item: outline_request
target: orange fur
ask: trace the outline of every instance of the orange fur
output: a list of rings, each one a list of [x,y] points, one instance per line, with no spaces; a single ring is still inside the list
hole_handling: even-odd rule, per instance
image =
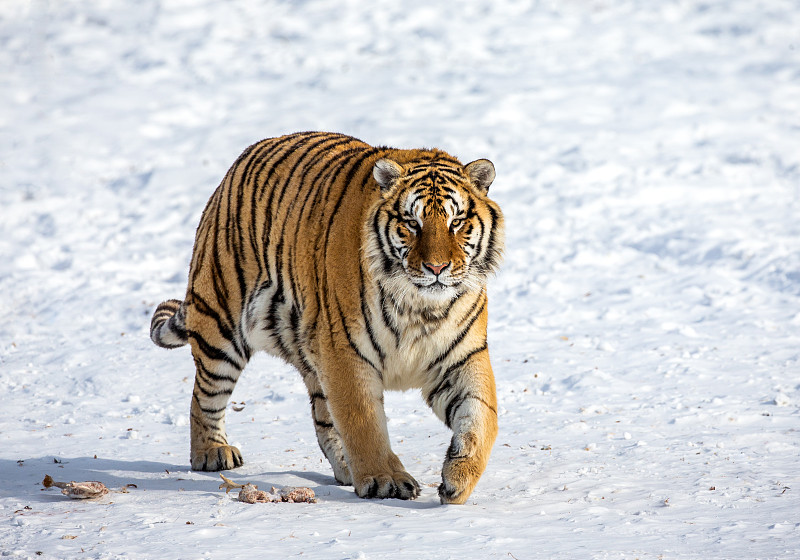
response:
[[[191,465],[198,470],[232,469],[242,463],[241,452],[227,443],[224,421],[227,403],[236,381],[254,351],[264,350],[296,366],[308,388],[319,443],[340,483],[352,484],[360,497],[416,498],[420,487],[390,448],[382,397],[384,389],[419,388],[432,410],[455,432],[443,466],[440,496],[444,503],[464,503],[484,471],[497,433],[496,391],[486,343],[487,302],[485,282],[498,266],[503,244],[503,213],[486,195],[495,173],[491,163],[482,159],[465,166],[440,150],[401,150],[370,146],[348,136],[326,133],[302,133],[260,141],[241,154],[209,201],[198,227],[185,300],[167,300],[154,311],[150,337],[165,348],[190,343],[197,370],[191,408]]]

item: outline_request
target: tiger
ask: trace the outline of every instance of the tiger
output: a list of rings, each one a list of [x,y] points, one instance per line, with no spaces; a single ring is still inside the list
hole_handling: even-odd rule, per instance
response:
[[[247,148],[234,163],[206,205],[196,232],[185,299],[165,301],[155,308],[149,333],[154,344],[170,349],[189,344],[196,368],[190,411],[190,457],[192,470],[211,471],[232,469],[244,464],[240,450],[228,444],[225,426],[226,407],[241,372],[255,351],[264,351],[294,365],[307,389],[318,443],[339,484],[352,485],[358,497],[413,499],[420,495],[420,486],[391,449],[384,406],[384,390],[418,389],[436,416],[453,431],[441,472],[438,495],[442,504],[462,504],[467,500],[486,467],[498,431],[496,387],[487,344],[487,281],[499,269],[504,243],[504,222],[500,207],[486,196],[496,174],[493,162],[482,158],[466,165],[440,149],[399,149],[372,146],[347,135],[322,132],[303,132],[262,140]]]

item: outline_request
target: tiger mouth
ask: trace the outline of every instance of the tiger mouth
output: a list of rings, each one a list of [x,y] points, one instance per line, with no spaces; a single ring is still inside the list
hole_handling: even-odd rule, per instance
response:
[[[458,287],[459,282],[451,278],[443,282],[439,279],[434,279],[427,282],[428,278],[422,279],[414,279],[414,283],[420,291],[434,293],[438,293]]]
[[[462,283],[463,277],[460,275],[456,277],[450,274],[443,275],[435,277],[415,272],[407,269],[406,273],[409,280],[420,292],[435,295],[440,295],[451,290],[457,290]]]

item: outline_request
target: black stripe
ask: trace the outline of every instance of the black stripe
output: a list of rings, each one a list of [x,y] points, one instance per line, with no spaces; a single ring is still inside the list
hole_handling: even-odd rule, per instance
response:
[[[459,292],[454,298],[450,300],[448,307],[445,309],[443,314],[438,314],[436,309],[428,309],[426,308],[421,311],[421,315],[426,322],[433,323],[446,321],[450,314],[453,310],[459,300],[470,292]],[[481,294],[478,294],[478,296],[470,309],[465,315],[469,315],[474,310],[481,298]]]
[[[173,344],[164,342],[162,338],[160,332],[158,335],[158,345],[164,348],[169,349],[173,349],[178,348],[184,346],[185,343],[182,342]]]
[[[312,203],[308,204],[311,197],[319,192],[319,188],[324,184],[330,185],[335,183],[337,179],[349,162],[349,157],[366,149],[360,146],[358,147],[344,150],[330,157],[327,165],[322,168],[309,182],[310,187],[307,192],[303,200],[300,214],[295,225],[295,238],[298,237],[300,226],[306,222],[305,214],[307,210],[309,214],[318,207],[318,205],[326,201],[319,196],[315,197]]]
[[[255,161],[242,182],[251,183],[250,176],[254,174],[251,203],[251,245],[254,253],[258,254],[262,274],[266,273],[266,281],[270,286],[273,282],[273,272],[270,268],[266,249],[270,246],[269,240],[272,228],[272,208],[271,202],[276,190],[270,184],[272,175],[282,163],[300,147],[314,138],[328,135],[324,133],[288,135],[273,142],[269,153]],[[258,242],[256,234],[259,229],[255,226],[263,221],[262,241]],[[266,177],[261,180],[260,184],[256,184],[257,177],[265,170],[268,164],[270,167]],[[268,189],[269,191],[269,200],[262,207],[261,200]],[[284,151],[279,150],[284,144],[289,144]],[[263,217],[256,214],[259,210],[263,211]],[[272,162],[272,156],[278,157]]]
[[[497,410],[487,402],[480,397],[470,393],[468,393],[452,400],[447,407],[445,413],[445,422],[448,427],[452,429],[452,424],[453,420],[451,416],[465,400],[470,399],[478,400],[493,412],[497,416]],[[452,458],[459,458],[457,457],[449,457]]]
[[[318,374],[316,370],[309,361],[303,348],[308,346],[305,336],[302,344],[298,343],[297,352],[299,359],[299,365],[298,369],[304,382],[309,375],[314,376],[316,384],[318,381]]]
[[[193,399],[197,404],[198,408],[207,416],[215,415],[220,417],[224,415],[226,409],[226,405],[221,408],[204,408],[196,394],[193,394]]]
[[[198,405],[200,410],[207,416],[218,416],[220,417],[224,415],[227,406],[217,409],[213,408],[208,408],[201,406],[203,405]]]
[[[276,328],[278,322],[277,317],[280,306],[286,302],[286,296],[284,282],[284,274],[289,277],[290,283],[292,283],[292,272],[286,272],[284,265],[284,253],[285,231],[291,207],[298,201],[295,196],[284,218],[279,239],[275,249],[275,266],[276,288],[266,315],[266,323],[270,331],[270,335],[275,339],[280,352],[287,361],[291,356],[281,335],[281,329]],[[276,204],[276,214],[289,183],[293,179],[300,164],[309,158],[317,156],[319,152],[334,146],[350,141],[347,136],[344,142],[339,135],[326,136],[307,147],[305,152],[300,155],[286,176],[286,180],[281,188]],[[275,191],[280,190],[276,188],[271,191],[266,207],[268,214],[271,214]],[[333,139],[333,144],[325,145],[322,150],[317,149]],[[269,172],[272,173],[278,164],[277,162]],[[294,293],[287,294],[294,300]]]
[[[386,356],[376,339],[372,323],[371,314],[368,309],[365,294],[365,286],[363,281],[360,287],[361,311],[368,337],[373,348],[380,360],[381,366],[384,364]],[[360,275],[363,279],[364,273],[361,264],[359,264]]]
[[[309,220],[312,211],[321,206],[321,211],[316,214],[315,218],[321,221],[325,218],[325,210],[331,188],[336,184],[337,180],[343,171],[348,168],[347,164],[359,166],[363,159],[350,158],[353,154],[366,151],[369,147],[357,139],[350,139],[363,145],[340,153],[341,157],[348,156],[334,170],[331,177],[319,176],[319,188],[315,187],[309,191],[309,198],[313,191],[315,196],[314,201],[309,210]],[[321,287],[326,286],[327,280],[324,259],[325,251],[320,257],[319,242],[315,241],[314,253],[317,257],[313,272],[317,280],[316,284]],[[317,310],[328,311],[328,307],[322,303],[322,289],[314,290],[314,296]],[[299,226],[303,221],[303,211],[301,211],[300,218],[297,223],[296,234],[299,230]],[[313,331],[307,334],[308,340],[314,340],[317,334]],[[356,163],[352,162],[357,159]]]
[[[265,153],[256,155],[249,159],[242,173],[242,184],[250,187],[250,225],[248,233],[251,250],[256,257],[259,268],[260,276],[266,272],[267,282],[271,283],[271,279],[265,258],[263,246],[259,243],[257,235],[260,218],[265,220],[264,226],[267,231],[271,220],[270,214],[260,217],[258,213],[259,207],[256,201],[260,194],[261,190],[268,186],[265,181],[260,187],[256,182],[256,178],[251,176],[256,165],[268,160],[277,155],[281,154],[280,149],[283,145],[294,140],[294,134],[272,141],[268,145],[266,141],[261,143],[260,148],[265,148]]]
[[[275,171],[292,155],[298,151],[314,139],[321,138],[323,142],[332,137],[341,137],[342,135],[319,132],[313,133],[304,133],[290,136],[289,140],[297,140],[288,146],[287,150],[281,153],[279,158],[275,161],[271,163],[269,170],[266,177],[263,182],[263,186],[267,187]],[[260,175],[266,168],[269,162],[263,161],[256,172],[256,176]],[[258,198],[260,201],[264,192],[260,192]],[[270,191],[274,192],[275,188]],[[268,203],[267,207],[271,206]]]
[[[224,308],[222,311],[226,314],[225,322],[218,312],[213,309],[207,301],[195,291],[191,290],[191,296],[195,307],[198,311],[214,320],[221,335],[231,343],[239,357],[244,357],[245,354],[239,346],[238,342],[231,328],[231,326],[234,322],[228,309]]]
[[[387,307],[388,302],[387,299],[387,295],[384,291],[382,286],[379,284],[379,294],[381,302],[381,315],[385,325],[395,337],[395,344],[397,348],[400,343],[400,339],[401,335],[393,317],[389,313]]]
[[[347,176],[343,182],[343,186],[334,206],[330,216],[328,217],[323,246],[324,247],[323,262],[327,260],[328,247],[330,239],[331,226],[348,191],[351,182],[357,172],[362,170],[362,165],[366,160],[375,155],[381,153],[381,150],[377,148],[366,148],[360,158],[354,159]],[[372,173],[367,173],[362,183],[362,191],[372,177]]]
[[[168,322],[168,327],[173,333],[175,335],[185,341],[187,340],[187,333],[185,325],[185,319],[180,312],[171,318],[170,318]]]
[[[208,440],[221,445],[227,445],[227,440],[223,437],[219,436],[216,432],[214,434],[210,436],[205,436]]]
[[[208,390],[199,383],[195,383],[195,388],[201,392],[205,398],[213,398],[225,395],[230,396],[234,389],[228,389],[213,391]]]
[[[382,376],[380,371],[363,353],[358,347],[352,338],[350,331],[347,326],[344,314],[338,300],[335,295],[334,295],[339,315],[340,320],[347,340],[349,344],[358,357],[371,366],[378,374],[382,381]]]
[[[191,330],[187,331],[189,337],[195,341],[199,348],[205,355],[214,360],[223,361],[239,369],[241,369],[239,364],[225,351],[208,343],[198,332]]]
[[[238,210],[238,205],[233,204],[234,190],[242,191],[241,185],[235,185],[233,181],[233,173],[229,170],[220,187],[221,191],[226,194],[225,200],[224,217],[222,213],[223,209],[220,205],[216,216],[215,246],[214,255],[217,260],[219,259],[218,237],[220,228],[225,237],[225,248],[228,254],[226,256],[233,264],[241,296],[245,293],[245,285],[244,272],[240,260],[242,256],[234,243],[235,234],[240,228],[235,215]],[[224,218],[226,227],[221,228],[221,223]],[[231,300],[226,298],[225,304],[230,304]],[[221,202],[223,197],[219,196]]]
[[[234,232],[238,233],[239,242],[238,246],[242,257],[245,257],[244,248],[246,245],[245,235],[247,235],[252,246],[253,224],[252,220],[247,232],[242,226],[241,216],[245,207],[245,193],[248,188],[254,188],[244,179],[234,185],[237,190],[237,205],[233,212],[229,206],[227,226],[231,240],[233,238]],[[263,141],[252,145],[245,150],[231,167],[229,172],[230,178],[230,189],[233,190],[234,180],[241,163],[246,161],[245,167],[254,159],[253,154],[259,150],[263,150],[268,146],[267,142]],[[259,251],[253,249],[252,254],[259,263]],[[245,293],[244,284],[242,281],[243,275],[239,275],[243,295]],[[253,211],[251,208],[251,216]]]
[[[308,188],[309,195],[313,190],[313,181],[308,181],[306,177],[308,170],[316,164],[320,158],[325,159],[325,153],[338,147],[349,143],[353,140],[347,136],[333,135],[322,140],[308,147],[306,152],[299,157],[289,172],[281,189],[281,193],[275,205],[277,214],[290,183],[295,180],[299,185],[288,208],[286,209],[276,250],[282,253],[288,224],[291,217],[291,212],[300,199],[300,194],[304,188]],[[289,279],[289,287],[292,301],[298,301],[297,295],[300,291],[295,283],[295,277],[293,273],[293,249],[297,246],[296,242],[289,245],[287,260],[288,271],[284,270]],[[317,173],[317,177],[333,164],[329,160],[324,162],[321,170]],[[296,175],[301,163],[303,163],[302,171],[298,179]],[[300,219],[296,219],[296,233],[300,223]],[[281,270],[276,266],[279,275]],[[297,234],[291,239],[297,239]],[[334,142],[328,143],[331,139]]]
[[[482,345],[470,351],[467,355],[457,362],[448,367],[448,369],[441,374],[445,377],[449,377],[454,371],[464,366],[471,358],[477,354],[482,352],[488,349],[488,345],[485,340]]]
[[[227,286],[223,278],[223,272],[220,259],[218,241],[218,237],[220,228],[217,219],[212,225],[213,231],[213,237],[211,241],[211,246],[212,250],[211,257],[211,270],[210,272],[215,293],[219,306],[224,308],[229,301],[231,301]]]
[[[194,394],[199,400],[199,396],[203,397],[204,402],[219,397],[224,397],[226,404],[233,390],[233,385],[228,389],[217,391],[213,391],[214,384],[207,381],[200,382],[200,374],[198,374],[194,388]],[[203,386],[203,383],[208,384],[211,388],[210,390]]]
[[[381,262],[383,271],[386,276],[390,275],[395,264],[387,255],[387,249],[391,251],[392,246],[388,238],[388,235],[384,236],[384,228],[380,228],[380,217],[381,213],[379,210],[375,215],[372,226],[373,232],[377,237],[381,251]]]
[[[298,239],[301,225],[305,224],[312,218],[304,216],[307,212],[311,215],[324,201],[318,196],[311,198],[319,193],[319,189],[325,184],[333,183],[345,167],[348,158],[355,153],[363,151],[363,147],[344,150],[328,157],[327,164],[321,168],[312,179],[304,181],[304,186],[309,185],[300,207],[300,212],[295,222],[293,239]],[[296,286],[292,274],[292,290],[301,308],[305,309],[305,302],[302,291]],[[297,250],[297,242],[290,246],[289,253],[290,261],[294,262],[295,254]],[[354,140],[349,137],[348,142]],[[319,297],[316,301],[319,305]]]
[[[485,305],[484,296],[484,292],[479,292],[473,303],[468,311],[462,316],[461,320],[458,324],[458,326],[463,325],[477,308],[479,304]]]
[[[206,383],[211,386],[224,382],[228,382],[235,386],[238,378],[227,375],[222,375],[210,370],[199,360],[195,360],[197,372],[196,381],[199,380]]]
[[[361,170],[364,162],[375,155],[380,155],[383,150],[379,148],[373,148],[365,145],[364,151],[356,158],[351,159],[348,173],[342,184],[341,190],[330,216],[327,216],[327,220],[322,220],[326,217],[324,212],[320,217],[323,222],[324,230],[324,237],[322,243],[316,246],[322,248],[322,252],[316,251],[317,259],[317,273],[320,289],[315,292],[319,309],[328,313],[331,318],[329,303],[323,306],[320,298],[327,288],[328,282],[326,266],[333,220],[350,186],[351,182],[357,171]],[[329,181],[325,192],[322,196],[322,200],[329,200],[334,183]],[[372,176],[370,172],[363,182],[362,190]],[[331,206],[326,204],[325,208]]]
[[[483,274],[491,272],[498,264],[499,255],[494,246],[496,242],[498,222],[498,213],[491,205],[486,205],[491,215],[492,221],[489,237],[486,247],[486,254],[479,268]]]
[[[458,362],[454,363],[443,372],[440,375],[441,382],[426,396],[426,401],[429,406],[433,406],[433,402],[439,394],[452,387],[451,376],[467,363],[472,357],[481,352],[487,350],[488,346],[485,341],[483,345],[471,351]]]
[[[477,319],[485,309],[486,303],[486,299],[482,297],[483,303],[477,313],[476,313],[468,320],[465,328],[461,330],[457,336],[452,339],[447,349],[431,362],[427,369],[431,369],[447,358],[450,353],[456,348],[465,337]],[[465,324],[463,320],[461,324]]]

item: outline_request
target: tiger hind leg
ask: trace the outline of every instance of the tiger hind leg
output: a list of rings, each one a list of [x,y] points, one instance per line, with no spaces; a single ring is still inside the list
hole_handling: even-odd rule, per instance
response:
[[[311,405],[312,418],[315,428],[319,446],[331,465],[336,481],[343,485],[352,485],[352,477],[345,458],[344,449],[340,434],[335,427],[327,403],[327,399],[321,387],[315,374],[311,373],[304,376],[304,380],[308,389]]]
[[[194,337],[191,341],[196,365],[196,373],[191,406],[190,424],[191,438],[191,469],[202,471],[216,471],[232,469],[243,465],[243,459],[239,449],[228,444],[225,426],[225,417],[227,404],[244,365],[240,366],[222,351],[208,353],[209,348],[204,348],[206,352],[200,352],[198,348],[209,343],[198,343]]]

